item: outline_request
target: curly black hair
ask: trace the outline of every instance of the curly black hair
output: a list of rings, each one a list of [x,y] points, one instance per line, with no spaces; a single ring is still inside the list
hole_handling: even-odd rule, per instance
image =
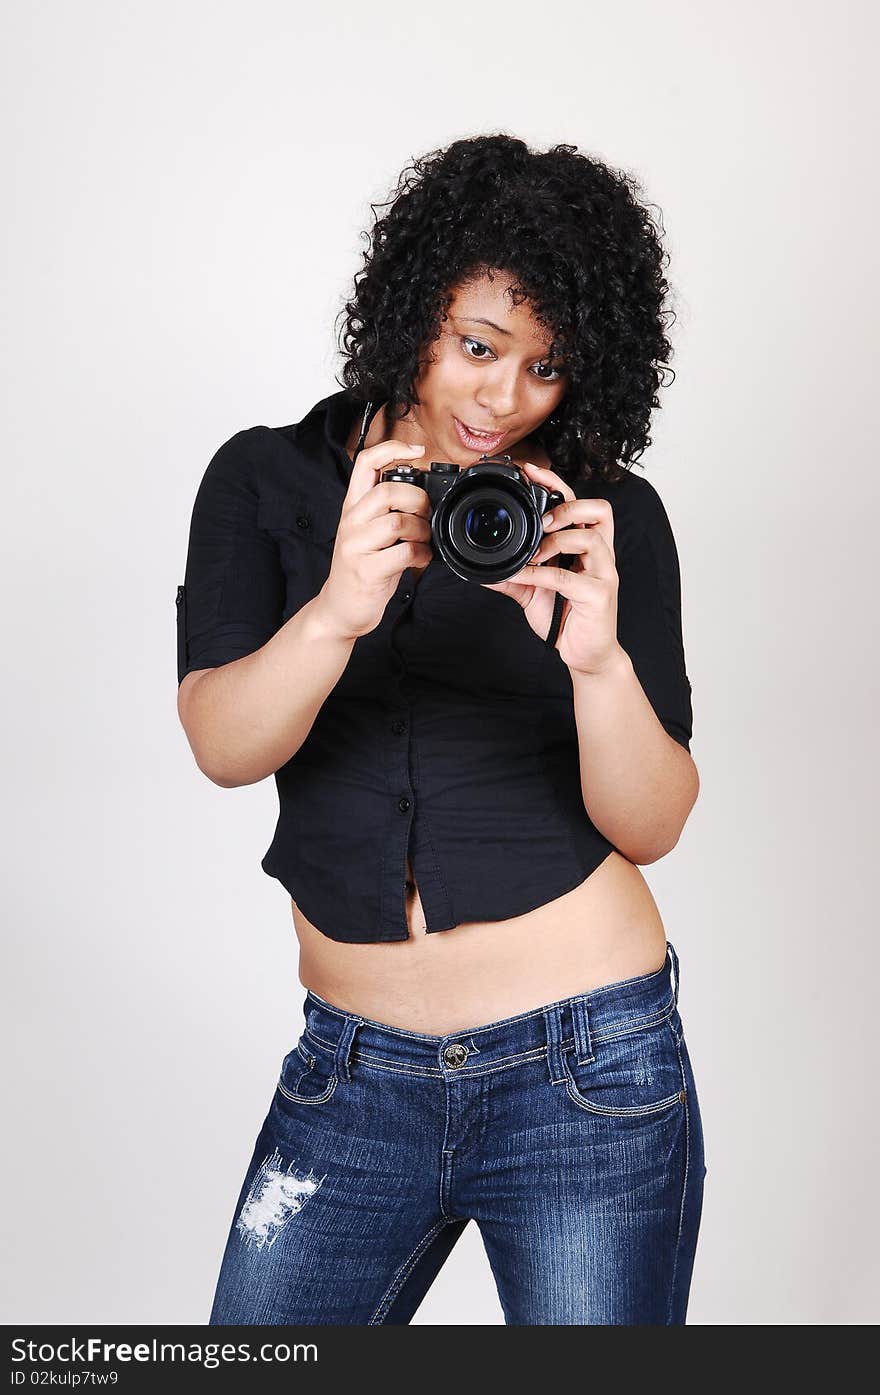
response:
[[[534,318],[554,337],[547,359],[563,354],[568,370],[566,395],[536,433],[561,476],[617,480],[651,442],[648,429],[652,407],[660,407],[657,392],[673,352],[664,330],[676,314],[662,307],[669,288],[663,274],[670,258],[661,245],[662,215],[659,228],[640,199],[641,187],[632,176],[564,144],[536,153],[521,140],[504,133],[461,139],[413,161],[402,173],[392,197],[384,204],[370,204],[376,221],[364,255],[364,268],[354,276],[354,297],[345,303],[339,346],[345,362],[337,381],[359,401],[386,401],[391,419],[406,415],[418,400],[414,381],[430,344],[438,337],[455,288],[482,271],[498,269],[510,273],[517,288],[514,300],[527,299]],[[381,220],[376,210],[391,205]]]

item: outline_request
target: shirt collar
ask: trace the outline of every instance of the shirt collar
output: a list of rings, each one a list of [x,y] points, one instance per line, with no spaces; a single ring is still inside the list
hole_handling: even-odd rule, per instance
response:
[[[324,437],[331,446],[344,451],[348,434],[359,405],[350,389],[343,389],[330,395],[315,407],[314,412],[324,411]]]
[[[352,463],[346,449],[347,439],[356,418],[360,429],[368,408],[367,428],[381,405],[377,400],[369,404],[358,398],[353,390],[345,388],[330,395],[314,406],[309,416],[323,412],[323,424],[324,438],[337,457],[346,466],[346,477],[350,477]]]

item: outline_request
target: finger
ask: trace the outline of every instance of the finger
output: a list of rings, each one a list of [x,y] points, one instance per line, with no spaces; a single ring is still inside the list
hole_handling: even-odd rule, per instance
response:
[[[404,481],[379,481],[361,500],[356,513],[357,520],[362,523],[384,516],[391,512],[399,512],[420,517],[424,519],[431,517],[432,506],[427,490],[420,485]]]
[[[399,576],[409,567],[426,566],[432,559],[431,550],[427,544],[411,538],[399,540],[388,546],[380,546],[379,550],[371,552],[363,559],[362,565],[365,571],[377,584],[385,582],[392,577]]]
[[[553,556],[563,554],[580,554],[586,559],[586,570],[593,576],[609,579],[617,575],[614,558],[602,533],[596,528],[572,528],[546,534],[530,562],[540,566]]]
[[[423,455],[425,447],[393,440],[389,440],[361,450],[353,465],[344,507],[349,508],[358,502],[377,482],[378,472],[383,469],[389,468],[396,463],[411,464]]]
[[[531,564],[524,567],[512,580],[525,584],[555,591],[573,602],[584,599],[586,589],[600,584],[604,588],[607,584],[606,579],[581,571],[576,572],[549,566],[536,566]]]
[[[378,520],[394,520],[398,515],[418,518],[430,528],[431,502],[426,490],[419,485],[404,481],[379,481],[363,495],[357,504],[350,505],[342,511],[341,520],[358,537],[363,537],[368,526]]]
[[[378,514],[366,518],[359,513],[353,516],[353,526],[349,543],[353,553],[365,555],[392,547],[405,541],[414,541],[430,547],[431,535],[431,525],[427,519],[403,510],[384,510]]]
[[[602,535],[613,559],[614,556],[614,516],[611,504],[606,499],[580,499],[576,498],[553,507],[549,514],[545,514],[543,520],[545,531],[549,532],[573,526],[590,527]]]
[[[572,486],[552,470],[527,461],[520,463],[520,468],[538,483],[542,484],[549,490],[556,490],[564,495],[565,500],[572,500],[576,497]]]

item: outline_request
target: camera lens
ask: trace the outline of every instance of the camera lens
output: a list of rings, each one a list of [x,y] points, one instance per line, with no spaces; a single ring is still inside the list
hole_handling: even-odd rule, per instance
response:
[[[513,530],[513,522],[507,509],[502,505],[485,503],[468,508],[464,521],[464,530],[466,538],[474,547],[484,550],[490,550],[503,546],[509,539]]]
[[[540,514],[531,490],[509,472],[506,466],[482,461],[446,488],[432,515],[432,535],[439,554],[450,569],[464,581],[489,582],[504,580],[516,574],[534,552],[541,536]]]

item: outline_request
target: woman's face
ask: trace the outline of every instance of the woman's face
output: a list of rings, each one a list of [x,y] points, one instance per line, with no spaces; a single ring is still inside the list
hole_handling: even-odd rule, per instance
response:
[[[493,281],[486,275],[456,289],[438,340],[431,344],[432,361],[422,369],[415,382],[420,401],[399,423],[394,436],[427,444],[431,458],[442,459],[464,466],[475,463],[482,454],[503,453],[530,434],[550,415],[565,395],[568,377],[561,359],[549,364],[546,356],[553,337],[534,320],[527,300],[514,307],[506,289],[512,284],[509,274],[496,270]],[[483,438],[470,437],[467,430],[494,433]]]

